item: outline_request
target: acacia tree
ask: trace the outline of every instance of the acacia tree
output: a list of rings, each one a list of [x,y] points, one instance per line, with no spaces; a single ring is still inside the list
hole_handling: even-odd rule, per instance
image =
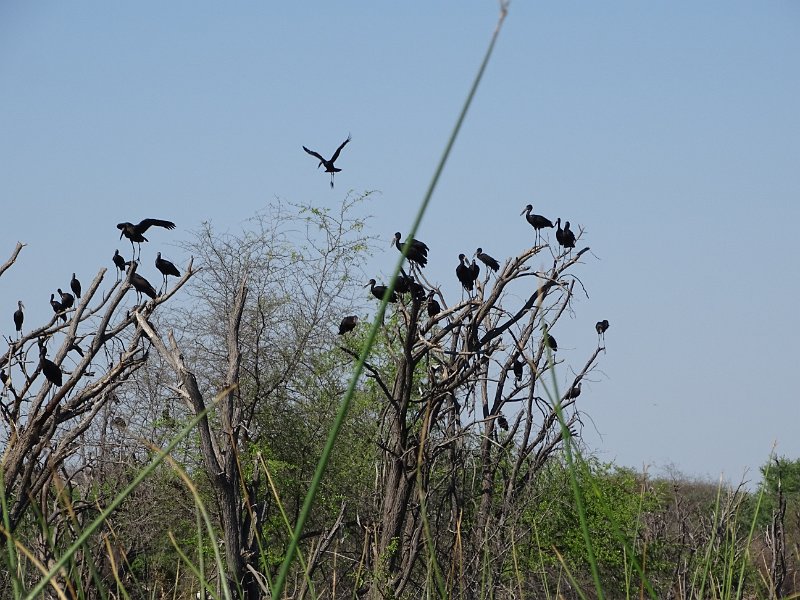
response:
[[[367,582],[371,598],[398,597],[422,592],[428,573],[419,560],[427,544],[428,554],[447,567],[450,592],[459,589],[471,597],[484,574],[480,558],[490,551],[493,565],[489,583],[495,583],[510,547],[508,521],[516,512],[516,502],[534,475],[563,442],[563,431],[557,419],[556,402],[564,413],[566,427],[573,428],[580,422],[577,404],[582,379],[591,371],[602,348],[593,349],[561,397],[548,397],[543,379],[557,364],[551,336],[574,297],[575,277],[569,273],[589,249],[552,255],[552,267],[542,271],[533,270],[531,263],[550,248],[539,244],[508,260],[497,274],[478,282],[476,293],[449,307],[440,291],[430,286],[444,310],[426,319],[423,293],[397,304],[397,320],[384,329],[392,357],[389,364],[368,363],[366,368],[386,397],[377,444],[381,450],[376,485],[374,519],[369,528],[371,581]],[[427,521],[431,537],[424,534]]]
[[[79,453],[82,437],[114,401],[119,387],[147,362],[148,350],[138,319],[149,320],[185,283],[193,274],[191,263],[182,278],[169,290],[146,302],[130,303],[131,280],[138,266],[132,261],[125,276],[103,291],[101,287],[107,272],[103,267],[71,307],[55,312],[49,322],[31,328],[26,322],[18,335],[7,337],[8,349],[0,358],[3,380],[3,395],[0,437],[3,441],[2,478],[9,527],[13,531],[18,527],[31,504],[35,505],[41,533],[38,547],[34,544],[35,555],[45,564],[49,564],[56,542],[61,538],[69,539],[73,535],[71,518],[93,508],[90,500],[73,504],[66,510],[62,488],[80,487],[74,477],[92,467],[91,461],[82,461]],[[24,245],[18,244],[12,255],[0,269],[0,276],[15,263]],[[63,509],[46,509],[50,502]]]

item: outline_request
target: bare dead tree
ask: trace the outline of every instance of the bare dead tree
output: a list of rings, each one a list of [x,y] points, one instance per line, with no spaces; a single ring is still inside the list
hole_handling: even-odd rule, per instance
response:
[[[12,530],[18,526],[32,502],[46,522],[41,525],[54,536],[67,535],[71,518],[64,509],[46,509],[48,500],[74,484],[73,478],[83,468],[69,462],[76,456],[81,444],[81,438],[115,397],[115,393],[148,359],[148,345],[144,339],[137,318],[147,321],[195,274],[190,262],[183,277],[168,291],[152,300],[139,304],[130,303],[131,278],[136,272],[137,263],[132,263],[125,279],[113,283],[109,289],[101,289],[107,269],[101,269],[74,307],[53,315],[49,322],[24,332],[16,338],[7,338],[8,349],[0,358],[0,366],[9,376],[3,387],[2,414],[0,418],[0,438],[3,442],[2,474]],[[52,382],[43,372],[45,352],[62,377],[61,385]],[[0,275],[15,262],[23,245],[18,244],[11,258],[0,270]],[[41,548],[45,559],[49,559],[45,543]],[[79,503],[73,508],[80,513],[81,507]]]
[[[457,576],[451,575],[450,584],[473,587],[480,576],[480,548],[491,542],[494,548],[508,548],[506,524],[522,491],[549,457],[559,448],[564,438],[556,416],[555,401],[560,403],[569,427],[576,435],[580,422],[575,388],[594,368],[600,349],[592,349],[586,362],[558,398],[546,399],[543,377],[561,361],[550,358],[547,340],[573,301],[577,279],[570,272],[588,250],[554,256],[550,269],[535,271],[531,264],[547,246],[536,246],[507,261],[493,281],[478,282],[476,294],[450,307],[436,287],[442,311],[428,319],[423,318],[421,297],[399,303],[395,317],[388,319],[385,334],[389,355],[384,368],[368,364],[367,370],[385,396],[378,445],[381,450],[376,483],[374,520],[370,525],[371,598],[398,597],[424,589],[425,570],[418,569],[425,542],[423,516],[433,523],[430,543],[442,563],[451,566],[462,560]],[[514,373],[516,361],[522,361],[528,374],[519,377]]]

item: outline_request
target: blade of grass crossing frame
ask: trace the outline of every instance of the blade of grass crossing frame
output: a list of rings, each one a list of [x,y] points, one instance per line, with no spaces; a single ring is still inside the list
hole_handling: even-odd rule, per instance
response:
[[[298,542],[311,509],[316,493],[329,461],[332,450],[347,413],[365,362],[374,343],[388,303],[388,299],[394,289],[399,272],[408,251],[408,241],[414,236],[426,210],[443,169],[490,58],[507,12],[508,0],[502,0],[500,4],[500,14],[488,47],[450,137],[422,202],[419,208],[387,290],[381,302],[368,334],[364,347],[354,367],[352,376],[336,417],[331,427],[319,461],[308,490],[284,559],[272,589],[272,598],[279,599],[283,592],[290,567],[297,551]]]

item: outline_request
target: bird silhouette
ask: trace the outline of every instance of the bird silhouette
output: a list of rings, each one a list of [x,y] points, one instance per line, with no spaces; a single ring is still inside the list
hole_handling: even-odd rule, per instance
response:
[[[376,285],[376,279],[370,279],[368,283],[363,287],[370,287],[370,290],[373,296],[379,300],[382,300],[388,288],[384,285]],[[394,290],[389,297],[389,302],[397,302],[398,298]]]
[[[581,392],[581,383],[579,382],[571,388],[565,395],[565,399],[574,399],[580,396]]]
[[[565,222],[565,226],[563,231],[561,227],[561,219],[559,217],[557,221],[556,239],[559,244],[566,249],[574,248],[575,244],[575,235],[569,228],[569,221]]]
[[[343,335],[353,330],[357,326],[358,320],[358,315],[350,315],[343,318],[339,326],[339,335]]]
[[[548,333],[545,333],[544,338],[545,344],[555,353],[558,349],[558,345],[556,339]]]
[[[469,264],[466,264],[466,255],[462,253],[458,257],[460,262],[456,269],[456,275],[463,287],[467,292],[471,292],[474,288],[474,281]]]
[[[426,265],[428,260],[427,255],[429,249],[426,244],[413,238],[407,239],[405,243],[400,241],[402,236],[401,232],[395,232],[393,243],[399,251],[403,252],[403,247],[406,242],[409,246],[406,257],[411,263],[417,264],[420,268],[424,268]]]
[[[331,174],[330,187],[334,188],[334,176],[336,172],[341,172],[340,168],[335,167],[334,163],[338,158],[341,151],[347,143],[351,142],[351,136],[348,135],[347,139],[339,146],[329,161],[318,153],[304,146],[302,146],[305,152],[315,157],[320,161],[317,167],[323,166],[325,167],[325,171]]]
[[[75,298],[71,293],[62,291],[59,287],[58,292],[61,298],[60,303],[64,310],[71,308],[74,304]]]
[[[24,318],[24,306],[21,300],[18,303],[18,309],[14,312],[13,317],[14,322],[17,333],[21,333]]]
[[[121,230],[120,239],[124,236],[130,240],[133,251],[135,241],[139,247],[139,255],[141,252],[141,242],[150,241],[143,235],[151,226],[156,226],[165,228],[172,231],[176,226],[174,222],[157,219],[147,218],[135,225],[129,222],[125,222],[117,224],[117,228]]]
[[[604,342],[604,335],[606,331],[609,327],[609,321],[605,319],[597,322],[595,326],[596,331],[598,335],[598,342],[602,338]]]
[[[505,431],[508,431],[509,427],[509,425],[507,420],[501,413],[497,418],[497,423],[499,427]]]
[[[489,268],[496,272],[498,271],[500,266],[497,260],[487,254],[483,252],[483,249],[479,247],[476,251],[475,256],[483,263]]]
[[[526,214],[526,219],[531,226],[535,229],[537,242],[539,240],[540,234],[540,230],[544,228],[551,228],[554,226],[552,222],[544,216],[532,213],[533,206],[529,203],[520,214]]]
[[[62,373],[59,367],[53,362],[46,357],[46,349],[43,345],[40,349],[40,367],[47,380],[53,384],[60,387],[63,381],[62,377]]]
[[[173,263],[165,259],[161,259],[161,252],[158,252],[155,262],[156,268],[163,274],[163,282],[165,289],[167,284],[167,276],[171,275],[176,277],[180,277],[180,273]]]
[[[76,274],[73,272],[70,283],[70,287],[72,291],[76,298],[81,298],[81,285],[80,281],[76,278]]]
[[[127,264],[125,260],[119,253],[118,248],[114,254],[112,258],[117,270],[117,276],[119,280],[120,272],[124,273],[126,269]]]
[[[54,299],[55,294],[51,294],[50,303],[53,310],[65,323],[67,320],[66,314],[63,314],[64,308],[62,304]]]
[[[514,361],[513,366],[513,370],[515,378],[518,382],[522,379],[523,375],[524,363],[518,356]]]
[[[441,311],[441,307],[437,300],[434,299],[435,290],[430,290],[427,296],[427,312],[430,318],[434,317]]]
[[[130,276],[130,283],[137,292],[137,300],[141,302],[141,294],[145,294],[154,300],[157,296],[157,293],[154,287],[143,277],[137,273],[132,273]]]
[[[472,277],[473,283],[478,280],[480,273],[480,266],[476,263],[475,259],[473,259],[470,266],[470,276]]]

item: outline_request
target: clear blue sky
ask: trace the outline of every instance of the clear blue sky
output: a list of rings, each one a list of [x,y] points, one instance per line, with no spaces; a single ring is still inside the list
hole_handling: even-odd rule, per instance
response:
[[[480,246],[501,259],[532,243],[531,232],[519,213],[527,202],[552,219],[559,216],[583,227],[594,255],[578,271],[590,295],[557,331],[562,357],[578,367],[595,344],[594,321],[609,318],[608,351],[593,382],[584,386],[587,441],[603,458],[634,467],[674,464],[687,473],[739,479],[748,467],[753,480],[776,440],[778,453],[800,458],[800,402],[795,375],[800,362],[800,324],[795,307],[800,291],[800,254],[792,234],[800,213],[800,3],[727,0],[707,2],[513,3],[496,51],[418,236],[432,247],[428,276],[457,290],[453,273],[457,254]],[[4,261],[18,239],[28,244],[17,266],[0,280],[1,331],[10,334],[16,299],[24,299],[31,319],[49,316],[48,296],[75,272],[87,283],[116,249],[131,251],[118,237],[116,222],[154,216],[178,222],[177,232],[155,231],[150,245],[183,262],[173,243],[205,220],[233,229],[272,199],[335,205],[348,190],[381,190],[369,208],[375,233],[386,239],[386,254],[375,263],[388,272],[397,256],[387,243],[395,230],[407,231],[494,27],[498,6],[493,2],[374,3],[64,2],[4,1],[0,5],[0,258]],[[300,145],[331,153],[350,131],[354,139],[340,157],[335,191]],[[141,271],[156,277],[149,263]]]

